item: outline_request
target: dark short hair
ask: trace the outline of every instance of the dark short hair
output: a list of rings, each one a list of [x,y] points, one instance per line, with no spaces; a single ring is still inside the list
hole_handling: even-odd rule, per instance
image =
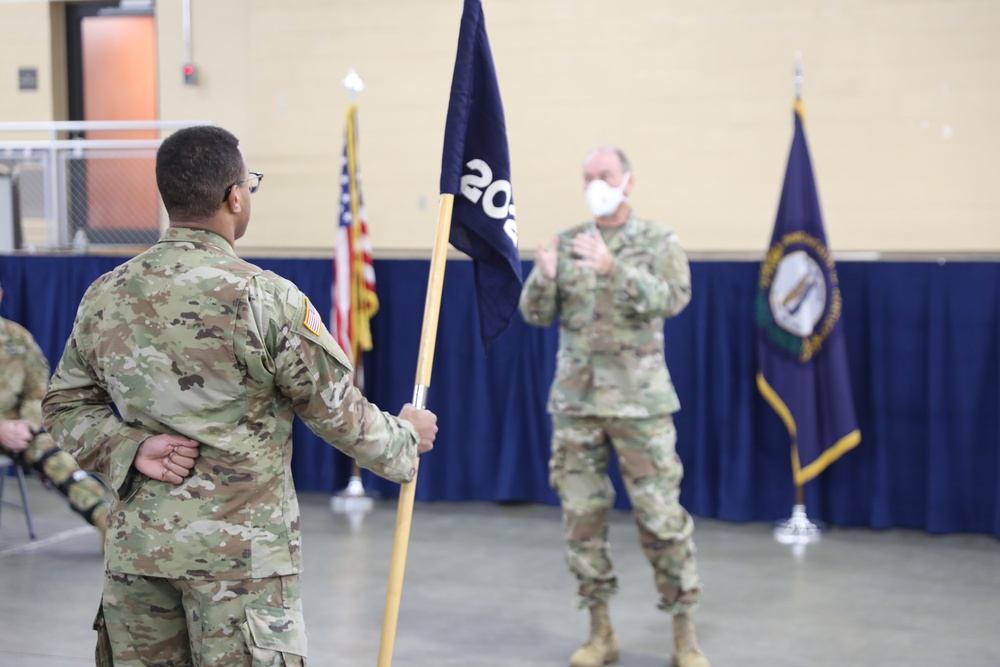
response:
[[[164,140],[157,152],[155,169],[158,189],[170,219],[189,221],[207,219],[217,211],[226,188],[243,176],[244,160],[238,147],[240,142],[233,134],[221,128],[212,126],[196,126],[179,130]]]

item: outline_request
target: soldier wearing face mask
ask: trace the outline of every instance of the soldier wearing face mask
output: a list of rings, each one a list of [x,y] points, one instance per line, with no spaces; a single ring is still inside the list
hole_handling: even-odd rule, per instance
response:
[[[554,422],[549,481],[561,500],[568,566],[578,580],[579,605],[590,610],[591,636],[570,658],[571,667],[596,667],[617,661],[619,651],[607,604],[618,588],[609,549],[608,517],[614,503],[614,490],[606,472],[610,455],[615,454],[633,506],[642,548],[653,567],[662,610],[673,616],[675,667],[708,667],[709,663],[698,646],[690,613],[699,599],[701,586],[696,568],[692,518],[678,502],[683,468],[675,450],[676,436],[672,415],[680,406],[666,366],[664,354],[664,319],[678,314],[691,299],[690,271],[686,255],[676,235],[663,225],[636,217],[627,198],[635,182],[629,163],[622,150],[603,145],[590,151],[584,162],[585,197],[595,219],[568,230],[538,248],[535,266],[524,284],[519,306],[526,323],[546,327],[558,316],[560,335],[557,368],[547,407]]]

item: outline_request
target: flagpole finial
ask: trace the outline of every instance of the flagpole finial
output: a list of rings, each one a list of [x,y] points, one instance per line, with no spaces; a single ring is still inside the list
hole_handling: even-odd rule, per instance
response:
[[[795,67],[793,80],[794,88],[794,94],[797,101],[801,100],[802,87],[804,79],[802,61],[802,52],[796,51],[794,56],[795,62]]]
[[[346,77],[342,80],[342,84],[350,93],[351,101],[355,100],[357,96],[364,88],[364,84],[362,80],[355,70],[351,68]]]

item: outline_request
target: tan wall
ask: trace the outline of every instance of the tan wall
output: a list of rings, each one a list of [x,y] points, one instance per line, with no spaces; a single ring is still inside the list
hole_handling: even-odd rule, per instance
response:
[[[34,121],[46,121],[55,119],[54,102],[52,32],[49,3],[40,2],[22,2],[0,3],[0,121],[7,122]],[[37,68],[38,72],[38,90],[20,91],[18,84],[18,70],[23,67]],[[15,139],[38,138],[34,136],[11,136]]]
[[[813,3],[784,0],[483,0],[507,118],[521,245],[526,254],[552,233],[586,217],[579,167],[583,155],[594,143],[617,143],[630,154],[637,178],[633,199],[639,213],[671,223],[691,251],[760,251],[769,239],[790,141],[793,53],[803,53],[809,139],[830,241],[835,250],[1000,251],[1000,128],[1000,3],[993,0],[839,0]],[[267,174],[242,251],[308,248],[325,252],[333,247],[339,162],[347,94],[340,82],[352,66],[368,86],[360,95],[361,163],[376,255],[430,247],[435,225],[442,136],[461,8],[461,0],[192,0],[193,50],[199,84],[182,86],[181,0],[157,1],[161,119],[211,119],[241,136],[251,168]],[[10,89],[19,63],[47,61],[47,19],[41,2],[0,2],[0,90]],[[0,119],[26,120],[52,113],[40,94],[0,95]]]

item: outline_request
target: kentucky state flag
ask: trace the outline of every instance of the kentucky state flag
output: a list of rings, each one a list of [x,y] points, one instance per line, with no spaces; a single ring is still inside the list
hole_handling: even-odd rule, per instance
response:
[[[803,127],[804,110],[798,101],[794,113],[795,130],[770,247],[760,269],[755,308],[759,370],[757,380],[759,390],[784,423],[791,437],[793,473],[796,486],[801,486],[821,473],[827,466],[861,441],[853,406],[843,328],[840,321],[842,301],[834,262],[826,243],[818,197]]]
[[[510,178],[510,166],[503,110],[480,0],[465,0],[445,131],[440,189],[442,194],[455,194],[449,243],[473,259],[482,342],[487,352],[493,340],[507,329],[516,311],[523,279],[517,244],[517,230]]]

